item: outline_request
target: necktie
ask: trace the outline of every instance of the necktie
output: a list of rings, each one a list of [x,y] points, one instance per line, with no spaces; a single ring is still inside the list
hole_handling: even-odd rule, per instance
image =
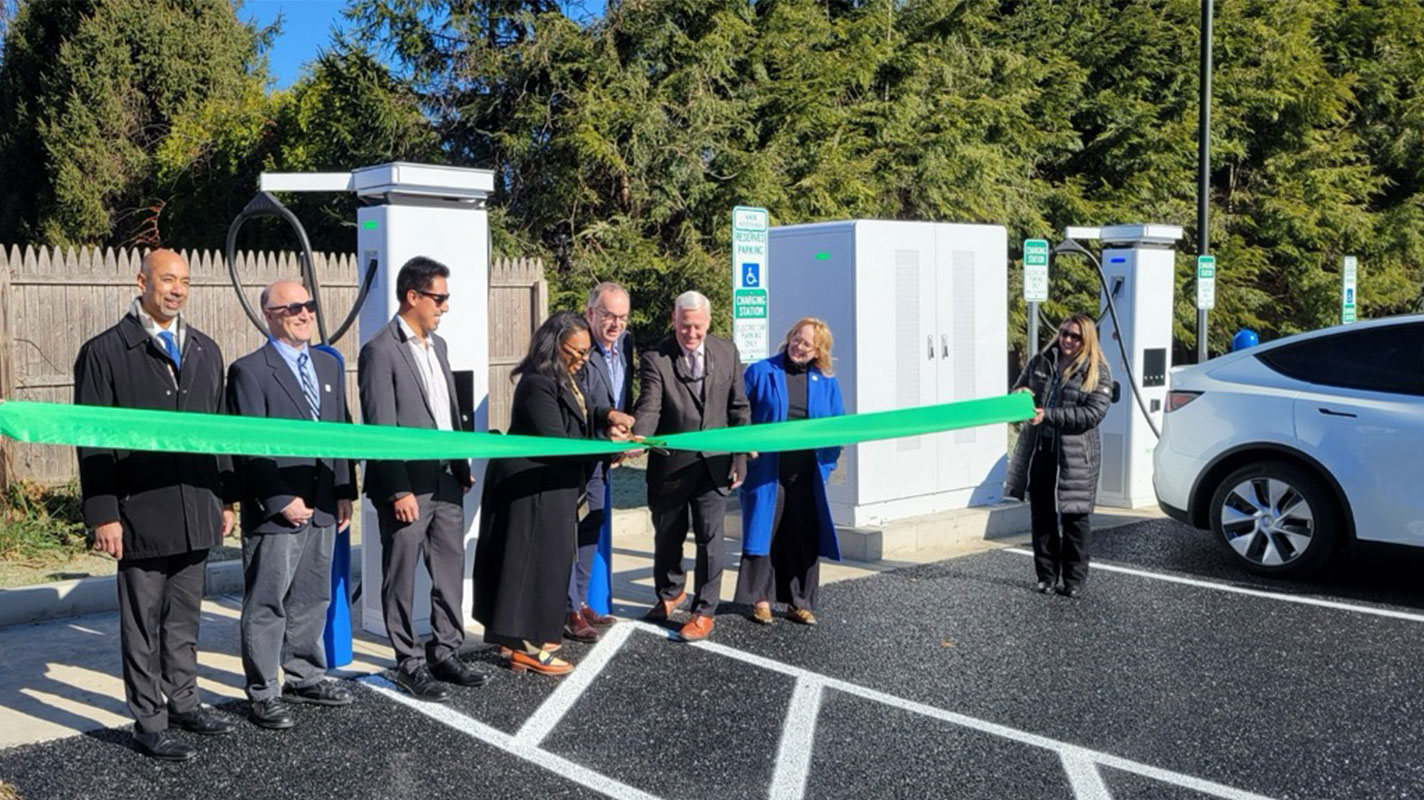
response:
[[[175,367],[180,366],[180,352],[173,332],[164,330],[159,332],[158,336],[164,344],[167,354],[172,361]]]
[[[701,351],[693,351],[689,356],[689,366],[691,375],[694,380],[701,380],[704,376],[704,372],[703,355]]]
[[[301,353],[298,359],[298,371],[300,375],[302,387],[313,420],[319,420],[319,399],[314,382],[308,371],[309,357],[308,353]]]

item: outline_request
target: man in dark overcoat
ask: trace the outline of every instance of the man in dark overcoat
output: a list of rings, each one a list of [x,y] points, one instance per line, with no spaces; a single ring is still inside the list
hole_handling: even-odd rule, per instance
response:
[[[93,531],[95,548],[118,559],[117,582],[124,683],[128,708],[135,719],[135,741],[142,752],[160,760],[185,761],[195,757],[195,749],[168,734],[170,726],[209,736],[232,731],[233,722],[200,702],[197,687],[197,646],[206,554],[233,528],[236,493],[229,457],[204,454],[78,448],[84,520]],[[181,313],[189,292],[189,267],[182,255],[161,248],[144,257],[137,281],[140,293],[120,322],[83,344],[75,365],[75,404],[220,414],[224,407],[223,357],[216,343],[189,323]]]

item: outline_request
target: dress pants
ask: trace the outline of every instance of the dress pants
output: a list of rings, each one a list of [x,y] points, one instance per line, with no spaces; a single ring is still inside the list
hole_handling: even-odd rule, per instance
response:
[[[120,615],[120,639],[127,704],[139,732],[148,733],[167,730],[169,709],[179,713],[190,711],[198,705],[196,652],[207,548],[175,555],[141,559],[120,560],[116,580]]]
[[[408,524],[396,521],[391,501],[377,504],[382,550],[382,573],[381,594],[384,624],[395,651],[398,668],[409,674],[428,663],[437,663],[456,653],[465,639],[462,616],[464,565],[464,533],[463,490],[452,475],[442,470],[435,493],[416,495],[419,512],[416,520]],[[417,568],[422,559],[431,578],[431,638],[422,649],[414,628],[414,594]]]
[[[1057,510],[1057,488],[1058,454],[1054,447],[1040,447],[1033,455],[1029,473],[1029,495],[1035,568],[1038,580],[1053,583],[1061,576],[1065,587],[1080,588],[1085,584],[1089,570],[1090,526],[1088,513],[1059,514]]]
[[[695,463],[683,471],[683,479],[670,479],[660,487],[649,486],[649,504],[654,530],[654,576],[655,588],[659,601],[672,601],[683,590],[686,580],[682,549],[690,526],[697,545],[694,577],[695,593],[691,609],[694,614],[713,616],[719,604],[722,575],[725,561],[724,522],[726,511],[726,495],[720,494],[703,464]]]
[[[327,667],[323,636],[331,592],[331,563],[336,526],[306,526],[291,532],[243,535],[244,594],[240,623],[241,645],[247,697],[256,702],[280,695],[279,668],[285,672],[288,683],[300,689],[319,683]]]
[[[592,567],[606,513],[603,508],[589,510],[578,523],[576,559],[570,576],[567,609],[569,613],[577,612],[586,602]]]
[[[750,604],[774,600],[800,609],[815,610],[819,585],[820,525],[812,481],[821,479],[812,451],[780,454],[786,467],[780,470],[772,526],[773,533],[768,556],[742,555],[736,595],[736,602]]]

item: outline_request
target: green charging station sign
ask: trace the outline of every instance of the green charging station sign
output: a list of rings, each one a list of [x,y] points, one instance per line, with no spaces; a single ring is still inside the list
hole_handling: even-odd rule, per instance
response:
[[[1356,288],[1358,264],[1356,256],[1343,256],[1342,268],[1341,323],[1346,324],[1357,321],[1357,293]]]
[[[1215,278],[1216,266],[1214,256],[1204,255],[1197,258],[1197,309],[1202,310],[1209,310],[1215,307]]]

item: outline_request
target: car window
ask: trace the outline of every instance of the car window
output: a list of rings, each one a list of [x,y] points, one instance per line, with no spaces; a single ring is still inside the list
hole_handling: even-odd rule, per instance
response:
[[[1424,322],[1345,331],[1262,352],[1256,357],[1271,368],[1292,378],[1323,385],[1399,394],[1424,395]]]

